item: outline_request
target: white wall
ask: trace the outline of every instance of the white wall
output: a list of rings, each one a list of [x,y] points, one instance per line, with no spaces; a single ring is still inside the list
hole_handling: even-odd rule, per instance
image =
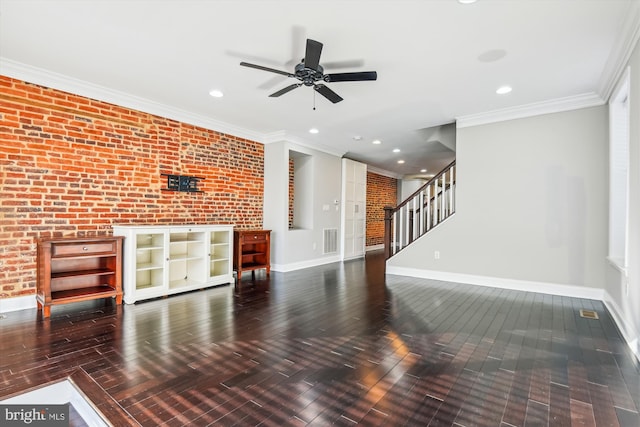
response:
[[[601,296],[606,267],[607,223],[608,116],[606,106],[602,106],[458,129],[457,134],[457,205],[455,215],[388,261],[388,272],[460,281],[494,283],[516,282],[532,291],[548,292],[551,284],[555,293],[562,287],[587,287],[586,296]],[[439,251],[440,259],[434,259],[434,251]]]
[[[273,271],[289,271],[340,260],[339,254],[322,254],[323,246],[323,229],[328,228],[336,228],[340,237],[340,209],[333,201],[341,199],[341,158],[287,141],[265,144],[265,167],[264,228],[272,230],[272,257],[271,262]],[[288,171],[289,149],[311,157],[307,170],[312,177],[310,220],[308,228],[289,230],[288,225]]]
[[[263,228],[272,230],[271,235],[271,257],[272,269],[275,270],[274,265],[285,258],[285,233],[288,229],[288,188],[289,180],[288,176],[289,164],[289,159],[288,144],[285,142],[273,142],[264,146],[264,192],[263,215]],[[287,208],[286,215],[283,214],[284,205]]]
[[[626,275],[609,263],[606,268],[605,295],[605,302],[610,311],[614,316],[618,325],[626,340],[636,355],[640,360],[640,346],[638,342],[640,334],[640,117],[640,48],[637,44],[628,63],[630,70],[630,141],[629,152],[630,156],[629,169],[629,208],[628,263]],[[626,280],[628,280],[628,295],[626,291]]]
[[[402,202],[418,190],[422,186],[427,182],[427,180],[419,179],[401,179],[400,182],[400,191],[398,203]]]

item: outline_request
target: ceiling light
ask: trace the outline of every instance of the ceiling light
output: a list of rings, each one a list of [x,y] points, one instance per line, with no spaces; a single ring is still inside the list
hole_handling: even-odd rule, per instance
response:
[[[403,164],[406,162],[403,160],[398,160],[397,163],[399,164]]]
[[[396,149],[393,149],[394,154],[395,153],[399,153],[401,150],[398,148],[394,148]]]
[[[218,98],[224,97],[222,96],[224,95],[222,91],[216,89],[209,91],[210,96]]]
[[[359,141],[363,139],[362,136],[358,135],[354,136],[353,135],[353,139],[356,141]]]
[[[316,128],[312,128],[308,131],[310,132],[308,133],[315,134],[319,133],[319,130]]]
[[[376,145],[380,145],[382,142],[379,140],[374,140],[373,139],[372,144]]]
[[[478,0],[459,0],[457,1],[461,4],[471,4],[476,2]]]
[[[512,88],[509,86],[502,86],[496,90],[496,93],[502,95],[502,94],[506,94],[512,91]]]
[[[426,173],[427,171],[427,169],[421,169],[420,172],[422,173]]]

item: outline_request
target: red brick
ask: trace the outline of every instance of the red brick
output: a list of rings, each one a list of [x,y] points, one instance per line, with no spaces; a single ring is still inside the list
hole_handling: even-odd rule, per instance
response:
[[[384,212],[383,208],[386,206],[396,206],[397,183],[397,179],[369,172],[367,172],[367,179],[366,234],[366,246],[370,246],[379,245],[384,243]]]

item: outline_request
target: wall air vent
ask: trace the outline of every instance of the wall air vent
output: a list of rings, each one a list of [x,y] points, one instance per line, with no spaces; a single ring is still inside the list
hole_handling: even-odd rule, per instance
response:
[[[323,229],[323,254],[329,254],[337,252],[338,243],[337,238],[338,240],[338,231],[335,227],[331,229]]]

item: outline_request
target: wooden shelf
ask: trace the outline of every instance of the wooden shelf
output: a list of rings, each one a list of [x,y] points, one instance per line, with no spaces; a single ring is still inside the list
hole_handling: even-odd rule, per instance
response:
[[[256,263],[250,262],[252,263],[243,263],[242,266],[242,270],[244,271],[248,270],[252,270],[266,268],[264,264],[262,263]]]
[[[102,298],[115,297],[117,304],[121,304],[123,295],[122,288],[122,247],[123,237],[112,237],[107,236],[87,238],[42,238],[37,240],[37,290],[36,297],[38,309],[42,310],[44,318],[50,317],[50,306],[55,305]]]
[[[95,286],[83,288],[72,289],[61,291],[52,292],[51,297],[54,304],[64,303],[97,298],[102,298],[112,296],[116,296],[117,291],[113,288],[107,285],[102,286]]]
[[[86,276],[97,276],[104,275],[115,274],[115,271],[107,269],[93,269],[89,270],[71,271],[66,271],[54,273],[51,273],[51,280],[61,279],[68,278]]]
[[[258,251],[254,251],[250,249],[242,253],[243,258],[246,257],[253,257],[259,255],[265,255],[266,253],[267,252]]]

